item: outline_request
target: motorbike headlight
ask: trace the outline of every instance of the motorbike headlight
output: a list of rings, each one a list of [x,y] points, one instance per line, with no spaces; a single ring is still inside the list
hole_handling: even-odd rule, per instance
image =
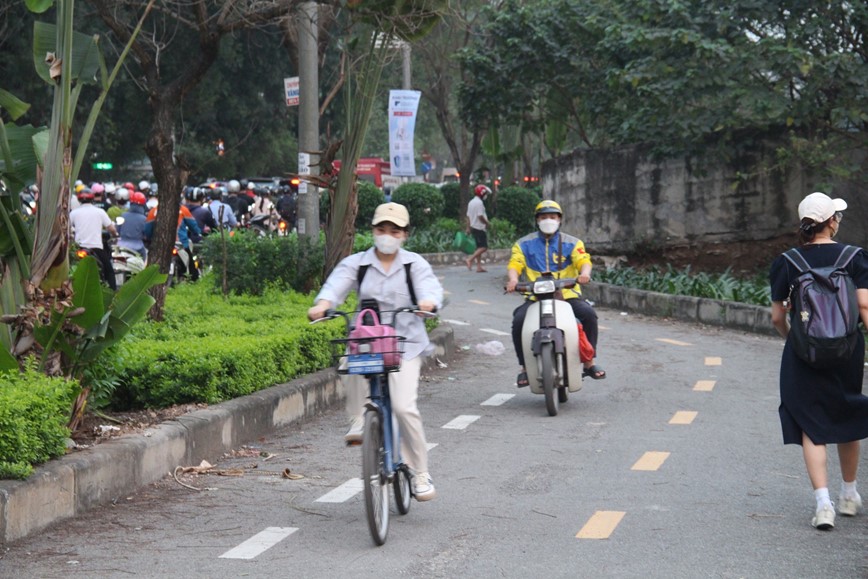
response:
[[[539,280],[534,282],[533,289],[533,294],[540,294],[555,293],[555,284],[554,280],[546,279],[548,280]]]

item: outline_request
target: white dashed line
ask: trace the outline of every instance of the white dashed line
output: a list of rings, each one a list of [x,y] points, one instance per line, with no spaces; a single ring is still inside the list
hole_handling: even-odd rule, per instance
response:
[[[457,417],[448,423],[442,426],[442,428],[447,429],[464,429],[471,424],[481,417],[477,415],[462,415]]]
[[[299,529],[291,527],[284,528],[277,527],[269,527],[245,541],[236,547],[219,556],[220,558],[235,559],[252,559],[281,541]]]
[[[450,319],[442,319],[443,323],[448,323],[454,325],[464,326],[468,326],[471,324],[470,323],[462,321]]]
[[[432,443],[428,442],[427,444],[426,442],[426,447],[429,451],[438,446],[439,443]]]
[[[499,406],[503,404],[514,397],[515,394],[500,393],[493,396],[480,404],[486,406]]]
[[[480,331],[496,335],[503,336],[509,336],[512,335],[508,332],[504,332],[499,330],[484,328],[480,328]]]
[[[363,490],[363,481],[359,478],[353,478],[317,499],[315,502],[336,503],[345,502]]]

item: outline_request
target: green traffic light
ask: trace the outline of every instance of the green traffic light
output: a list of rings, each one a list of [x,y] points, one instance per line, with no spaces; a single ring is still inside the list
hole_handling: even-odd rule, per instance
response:
[[[95,170],[111,170],[113,167],[113,163],[103,162],[92,163],[92,168]]]

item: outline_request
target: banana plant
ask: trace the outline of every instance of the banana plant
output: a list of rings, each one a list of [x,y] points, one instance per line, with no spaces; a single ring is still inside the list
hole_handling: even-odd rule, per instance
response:
[[[70,429],[74,431],[80,423],[92,385],[87,383],[85,369],[96,361],[105,350],[116,344],[128,334],[132,326],[144,319],[156,300],[147,292],[151,288],[165,282],[167,275],[159,273],[157,265],[148,266],[114,292],[104,287],[100,282],[99,266],[93,257],[85,257],[77,266],[72,276],[72,300],[52,310],[48,323],[34,328],[34,338],[41,348],[40,369],[45,372],[61,374],[78,380],[82,388],[73,406]]]

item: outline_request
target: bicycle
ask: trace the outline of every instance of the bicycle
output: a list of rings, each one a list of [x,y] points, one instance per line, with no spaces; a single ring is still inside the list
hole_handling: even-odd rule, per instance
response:
[[[348,337],[331,341],[334,350],[332,354],[339,374],[362,375],[368,380],[370,389],[369,400],[365,407],[362,441],[362,479],[368,526],[375,544],[384,545],[388,534],[390,511],[389,486],[393,488],[397,511],[402,515],[408,514],[413,495],[410,469],[402,460],[400,454],[400,434],[396,418],[392,413],[388,374],[400,370],[405,337],[394,335],[394,321],[398,314],[409,313],[431,317],[437,315],[410,307],[376,313],[392,314],[392,324],[380,324],[377,318],[375,327],[363,324],[366,328],[391,328],[392,332],[385,336],[353,337],[353,317],[358,324],[358,318],[371,307],[349,312],[330,309],[326,311],[324,317],[310,323],[315,323],[342,317],[346,320]]]

